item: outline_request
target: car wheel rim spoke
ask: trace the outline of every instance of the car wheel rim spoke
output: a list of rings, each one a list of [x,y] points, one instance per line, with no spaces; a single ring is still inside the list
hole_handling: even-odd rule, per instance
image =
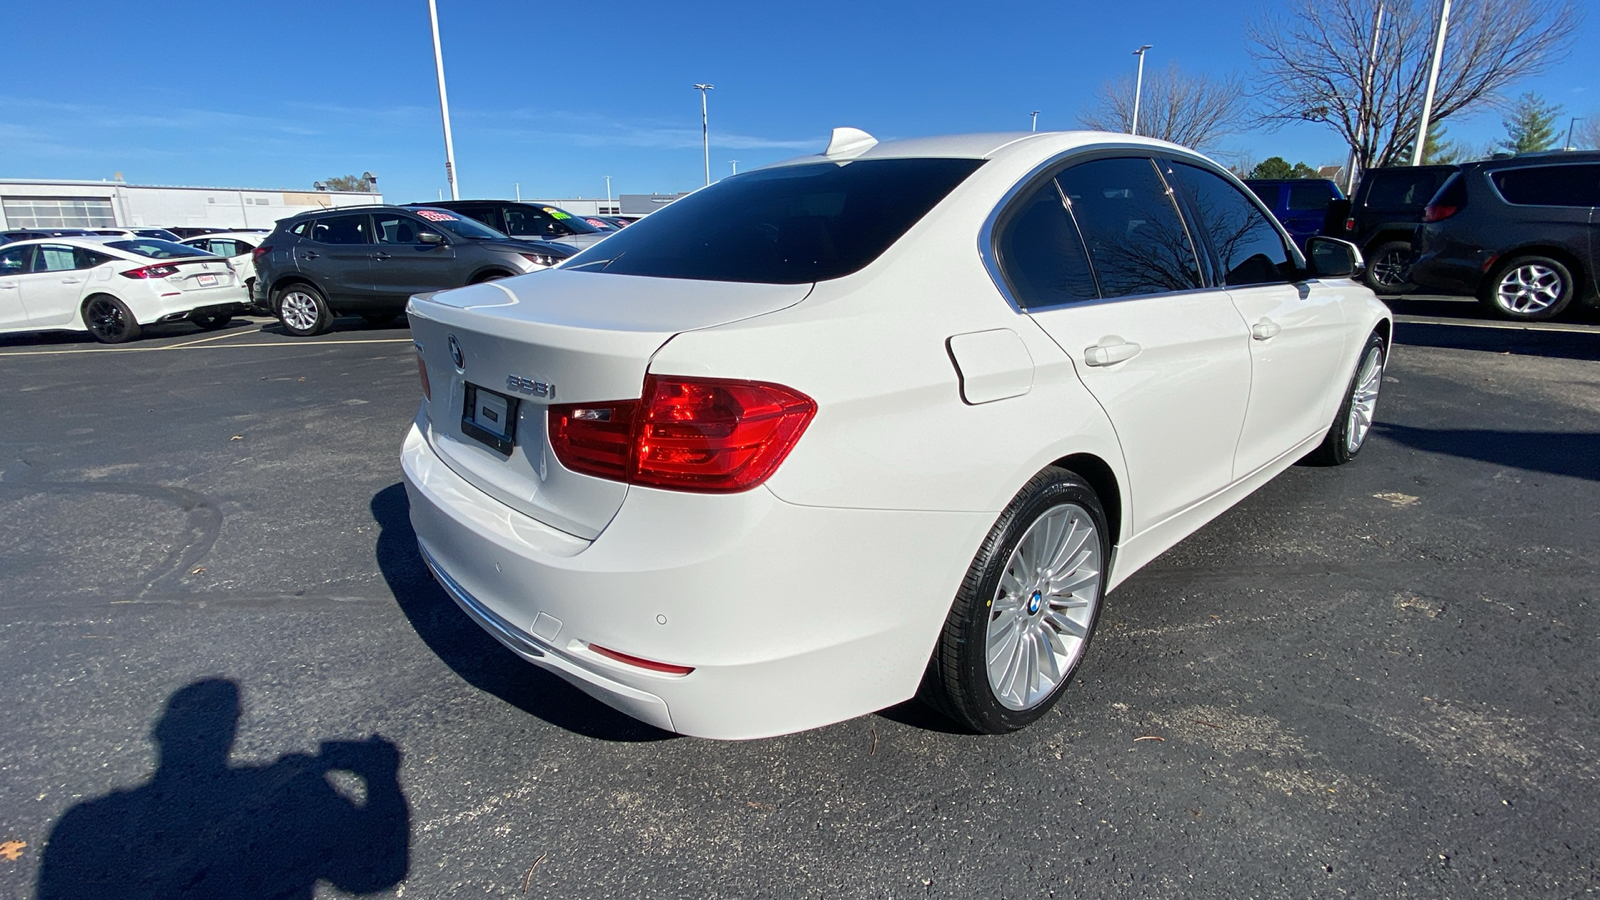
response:
[[[285,323],[298,330],[307,331],[314,327],[317,319],[317,310],[315,301],[308,295],[298,292],[287,295],[282,304],[283,316]]]
[[[1545,266],[1527,265],[1513,270],[1503,277],[1497,289],[1497,298],[1502,308],[1510,312],[1522,314],[1538,313],[1548,309],[1561,299],[1564,287],[1562,278],[1556,271]]]
[[[1374,347],[1369,351],[1362,364],[1352,396],[1347,431],[1347,450],[1352,453],[1358,451],[1371,428],[1382,380],[1381,349]]]
[[[1044,702],[1075,666],[1084,649],[1098,603],[1101,573],[1101,544],[1095,522],[1083,507],[1066,502],[1049,510],[1032,523],[1013,549],[999,580],[986,627],[986,665],[989,684],[996,699],[1007,708],[1020,711],[1035,708]]]

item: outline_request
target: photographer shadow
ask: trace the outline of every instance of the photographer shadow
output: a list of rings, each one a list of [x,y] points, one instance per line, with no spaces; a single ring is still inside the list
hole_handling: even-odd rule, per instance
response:
[[[469,684],[551,724],[588,737],[617,742],[645,742],[677,737],[608,707],[558,677],[519,658],[472,621],[438,585],[417,550],[417,539],[410,522],[409,501],[403,484],[394,484],[378,492],[371,500],[371,512],[380,529],[376,550],[377,564],[399,606],[417,634],[440,659]]]
[[[266,765],[230,765],[229,758],[241,712],[239,686],[229,679],[209,678],[175,691],[151,734],[158,749],[158,766],[146,783],[76,804],[57,822],[46,844],[38,876],[39,900],[116,897],[126,900],[185,897],[245,899],[314,897],[318,881],[358,895],[399,885],[409,870],[410,809],[398,783],[400,752],[392,742],[375,735],[363,741],[324,741],[316,755],[293,753]]]

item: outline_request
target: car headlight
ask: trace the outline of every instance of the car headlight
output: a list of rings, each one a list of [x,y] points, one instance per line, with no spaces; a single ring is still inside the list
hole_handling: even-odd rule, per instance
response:
[[[519,255],[528,261],[539,267],[549,267],[554,265],[561,260],[548,253],[524,252],[520,252]]]

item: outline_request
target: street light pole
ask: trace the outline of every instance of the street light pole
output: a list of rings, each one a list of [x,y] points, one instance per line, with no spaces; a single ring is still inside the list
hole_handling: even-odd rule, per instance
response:
[[[606,182],[606,196],[608,204],[612,201],[611,186],[611,182],[612,176],[608,175],[603,176]]]
[[[1037,117],[1040,111],[1035,109],[1031,114],[1032,120],[1032,124],[1031,131],[1036,132],[1037,130]]]
[[[459,193],[457,183],[445,78],[436,6],[436,0],[428,0],[429,11],[435,58],[446,154],[446,173],[453,200],[459,200]]]
[[[1346,193],[1352,196],[1355,189],[1358,171],[1364,164],[1362,160],[1368,140],[1368,113],[1374,105],[1371,96],[1375,77],[1382,24],[1385,14],[1385,1],[1380,0],[1375,13],[1371,46],[1363,73],[1363,93],[1358,108],[1356,146],[1352,147],[1346,170]]]
[[[521,202],[520,193],[520,183],[514,183],[516,201],[520,203]]]
[[[1427,134],[1429,130],[1430,119],[1448,28],[1451,0],[1443,0],[1427,83],[1412,162],[1414,166],[1421,165],[1424,159]]]
[[[1142,88],[1142,76],[1146,51],[1154,46],[1146,44],[1133,52],[1138,58],[1135,94],[1132,115],[1130,134],[1138,135],[1138,122]]]
[[[706,92],[714,89],[714,85],[707,83],[695,83],[694,88],[702,93],[702,121],[705,174],[705,184],[709,186],[711,182],[709,167],[709,146]]]
[[[1563,150],[1573,150],[1572,142],[1575,123],[1580,120],[1586,120],[1586,117],[1572,117],[1569,121],[1569,128],[1566,140],[1563,146]]]
[[[737,165],[740,160],[729,160],[732,167],[732,174],[735,175],[737,174]]]

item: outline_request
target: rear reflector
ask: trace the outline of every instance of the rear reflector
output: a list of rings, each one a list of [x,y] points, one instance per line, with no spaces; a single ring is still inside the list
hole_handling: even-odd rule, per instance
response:
[[[549,435],[556,457],[570,470],[612,480],[666,489],[725,494],[750,489],[767,480],[792,450],[817,410],[814,400],[787,387],[766,383],[721,379],[694,379],[652,375],[646,377],[642,400],[551,406]]]
[[[604,657],[632,666],[647,670],[666,674],[685,675],[693,672],[694,668],[670,664],[649,660],[625,654],[597,645],[589,644],[588,649]]]

